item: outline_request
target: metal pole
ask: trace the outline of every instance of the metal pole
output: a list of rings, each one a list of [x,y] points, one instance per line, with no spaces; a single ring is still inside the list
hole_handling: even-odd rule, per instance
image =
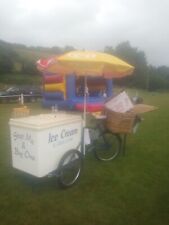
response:
[[[21,100],[21,105],[24,105],[24,98],[23,93],[21,93],[21,97],[20,102]]]
[[[86,113],[87,109],[86,111],[87,99],[87,91],[88,93],[87,88],[87,76],[85,76],[84,79],[84,106],[83,117],[84,121],[83,130],[84,131],[83,134],[84,135],[83,142],[83,155],[85,155],[85,134],[86,120]]]

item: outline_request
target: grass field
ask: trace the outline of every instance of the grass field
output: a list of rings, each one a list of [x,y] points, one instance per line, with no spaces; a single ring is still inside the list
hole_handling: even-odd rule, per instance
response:
[[[8,123],[14,104],[1,104],[0,107],[0,174],[0,225],[64,225],[138,225],[169,225],[169,99],[169,93],[140,93],[143,97],[145,103],[157,106],[159,109],[153,112],[145,114],[145,119],[141,125],[137,133],[128,137],[125,157],[120,155],[117,159],[108,163],[98,162],[91,153],[86,156],[84,170],[79,183],[70,189],[66,190],[61,190],[56,184],[54,179],[33,180],[36,184],[34,189],[31,182],[25,175],[17,173],[11,166],[11,159],[9,129]],[[39,104],[30,104],[33,113],[43,112]]]

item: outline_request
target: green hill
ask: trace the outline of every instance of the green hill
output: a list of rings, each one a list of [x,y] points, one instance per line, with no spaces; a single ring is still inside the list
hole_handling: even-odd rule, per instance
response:
[[[0,83],[6,83],[4,84],[13,83],[21,84],[24,83],[35,83],[40,82],[41,78],[42,77],[38,75],[41,73],[37,70],[36,65],[36,61],[41,58],[48,58],[53,56],[56,55],[64,53],[66,51],[67,51],[74,49],[70,47],[65,47],[64,49],[57,47],[48,48],[42,47],[28,47],[24,45],[18,44],[13,44],[0,40]]]
[[[24,45],[20,44],[9,43],[4,41],[0,40],[0,73],[2,72],[2,68],[5,69],[4,72],[15,72],[10,70],[12,69],[8,67],[12,66],[8,66],[4,64],[8,62],[12,63],[15,65],[24,64],[22,63],[26,64],[31,62],[33,66],[36,62],[39,58],[47,58],[56,55],[62,54],[69,51],[74,50],[74,48],[70,46],[65,46],[67,47],[62,48],[55,46],[50,48],[48,47],[39,47],[41,46],[33,47],[28,47]],[[14,66],[13,70],[17,69],[18,70],[19,66],[18,66],[15,68]]]

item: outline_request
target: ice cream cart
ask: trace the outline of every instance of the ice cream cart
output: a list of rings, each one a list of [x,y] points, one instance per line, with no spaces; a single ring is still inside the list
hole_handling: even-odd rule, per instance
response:
[[[36,177],[43,177],[53,173],[58,176],[58,179],[61,185],[65,187],[71,186],[78,178],[81,170],[82,162],[81,146],[82,132],[82,120],[81,115],[77,114],[59,112],[56,114],[43,114],[19,118],[11,118],[9,122],[10,127],[11,139],[12,159],[12,163],[13,167],[17,169],[32,175]]]

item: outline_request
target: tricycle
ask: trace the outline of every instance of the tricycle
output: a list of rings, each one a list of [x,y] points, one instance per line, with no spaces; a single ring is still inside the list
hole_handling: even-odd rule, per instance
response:
[[[95,117],[95,126],[84,128],[82,116],[78,113],[56,112],[58,113],[43,114],[18,118],[11,118],[9,124],[10,124],[12,156],[12,166],[17,169],[37,177],[52,176],[56,176],[59,183],[64,188],[72,186],[79,178],[86,152],[85,151],[85,136],[86,130],[90,135],[90,143],[88,143],[87,149],[93,151],[97,159],[104,161],[109,161],[114,159],[120,152],[122,144],[122,140],[119,134],[114,133],[105,127],[106,116]]]

